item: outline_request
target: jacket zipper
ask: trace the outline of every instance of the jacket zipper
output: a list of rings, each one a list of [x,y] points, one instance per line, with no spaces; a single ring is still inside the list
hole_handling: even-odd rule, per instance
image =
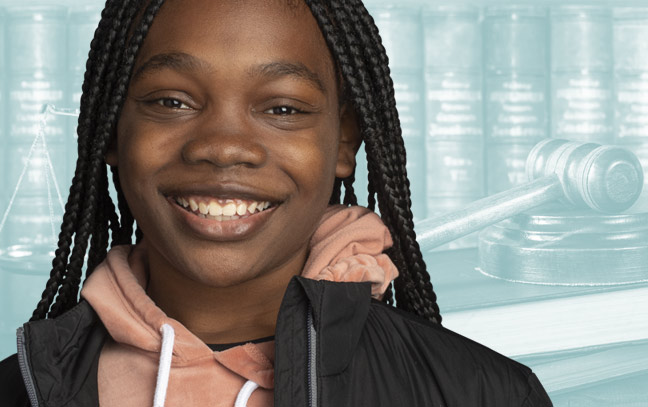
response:
[[[34,383],[27,360],[27,352],[24,345],[25,339],[24,334],[24,330],[21,326],[17,331],[17,354],[19,366],[30,402],[32,407],[38,407],[39,405]]]
[[[317,396],[318,392],[317,385],[317,371],[316,348],[316,333],[312,313],[312,309],[309,303],[307,312],[308,346],[308,407],[317,407]]]

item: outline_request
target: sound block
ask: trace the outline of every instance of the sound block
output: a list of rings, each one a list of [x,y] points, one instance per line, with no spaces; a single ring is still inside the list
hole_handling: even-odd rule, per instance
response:
[[[648,281],[648,212],[613,215],[603,215],[591,211],[560,209],[556,207],[545,207],[517,215],[483,230],[479,237],[479,260],[481,271],[486,275],[515,282],[556,285],[607,285],[624,284]]]

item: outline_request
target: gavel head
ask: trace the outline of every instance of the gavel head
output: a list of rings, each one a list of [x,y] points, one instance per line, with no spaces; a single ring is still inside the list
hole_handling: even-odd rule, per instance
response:
[[[644,174],[641,165],[637,157],[631,151],[615,146],[603,146],[593,143],[584,143],[558,139],[546,139],[537,144],[530,152],[526,164],[526,172],[529,180],[533,180],[538,178],[555,174],[559,179],[563,189],[566,201],[576,206],[586,206],[602,212],[621,212],[631,207],[638,198],[642,190]]]

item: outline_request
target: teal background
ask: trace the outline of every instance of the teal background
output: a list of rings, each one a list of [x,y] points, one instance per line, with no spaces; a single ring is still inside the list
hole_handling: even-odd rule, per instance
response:
[[[490,1],[454,2],[394,1],[366,1],[379,27],[388,53],[408,158],[414,215],[418,222],[457,209],[475,200],[526,183],[525,159],[534,144],[549,137],[623,146],[634,152],[648,169],[648,1]],[[639,261],[648,251],[648,194],[644,193],[623,218],[597,215],[585,226],[528,232],[525,228],[510,244],[527,259],[540,259],[540,246],[514,246],[526,239],[543,242],[541,248],[557,254],[552,263],[533,271],[543,277],[541,285],[524,283],[526,270],[505,258],[487,258],[482,245],[495,229],[477,232],[424,253],[446,326],[532,367],[547,389],[556,406],[648,406],[648,265]],[[28,319],[43,290],[76,155],[75,116],[89,43],[103,2],[84,0],[11,1],[0,0],[0,345],[0,359],[15,351],[15,329]],[[516,217],[560,214],[563,227],[577,216],[595,216],[583,209],[564,215],[561,203]],[[594,251],[603,254],[599,267],[610,272],[593,280],[586,259]],[[359,154],[356,191],[364,191],[366,160]],[[566,270],[583,278],[575,282],[564,284],[555,270]],[[485,261],[496,264],[497,273],[484,272]],[[54,105],[43,114],[43,104]]]

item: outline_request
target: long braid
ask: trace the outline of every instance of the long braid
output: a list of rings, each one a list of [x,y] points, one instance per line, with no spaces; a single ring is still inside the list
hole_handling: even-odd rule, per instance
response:
[[[52,276],[32,319],[42,319],[46,316],[56,317],[76,304],[85,256],[91,235],[88,274],[105,257],[108,244],[108,231],[113,232],[113,238],[121,233],[114,207],[107,193],[107,176],[104,157],[113,134],[115,125],[125,98],[128,82],[136,55],[163,0],[151,1],[142,15],[139,25],[128,42],[129,29],[145,1],[109,0],[102,14],[102,19],[93,39],[85,76],[78,129],[79,141],[79,157],[63,224]],[[72,236],[74,236],[74,247],[69,255]],[[56,300],[47,314],[48,309],[55,295]]]
[[[341,36],[337,36],[336,29],[328,19],[328,11],[326,6],[313,2],[311,6],[314,15],[319,16],[318,20],[331,49],[339,61],[338,65],[343,74],[345,81],[345,88],[354,90],[352,91],[354,106],[358,111],[360,120],[360,129],[364,136],[366,150],[368,156],[378,156],[382,155],[381,147],[376,145],[376,137],[367,136],[367,134],[377,132],[377,126],[373,112],[376,107],[372,101],[372,97],[371,93],[363,92],[370,87],[367,77],[363,75],[358,79],[353,73],[354,69],[353,67],[361,63],[357,59],[357,54],[352,51],[359,44],[349,44],[354,38],[347,35]],[[370,172],[375,172],[375,161],[368,159],[368,165]],[[339,7],[338,3],[332,2],[333,11],[338,11]],[[371,99],[367,102],[365,98]],[[389,183],[389,178],[385,180]]]
[[[393,84],[390,77],[386,54],[373,20],[359,1],[353,0],[338,1],[332,0],[323,4],[316,0],[306,0],[318,23],[342,73],[346,88],[358,113],[360,128],[366,148],[370,183],[369,188],[370,207],[374,206],[373,191],[377,192],[380,212],[394,239],[394,247],[388,252],[402,274],[395,282],[397,306],[437,322],[441,321],[436,299],[414,231],[409,184],[405,168],[406,158],[394,96]]]
[[[78,225],[77,221],[85,193],[83,178],[87,166],[86,159],[88,142],[88,137],[80,136],[78,142],[78,155],[77,166],[66,205],[57,248],[52,264],[52,270],[44,291],[31,320],[44,319],[58,291],[61,282],[65,274],[71,247],[72,237]],[[86,68],[82,90],[81,105],[88,107],[81,110],[78,122],[78,135],[85,135],[93,122],[89,114],[95,104],[100,91],[95,79],[101,76],[106,64],[100,58],[105,52],[104,46],[111,43],[106,39],[111,37],[111,25],[114,25],[115,15],[120,9],[118,0],[106,5],[102,13],[102,17],[92,41]]]
[[[368,192],[368,203],[367,205],[370,210],[375,211],[376,197],[375,199],[376,192],[375,188],[373,184],[373,180],[369,177],[367,186]]]
[[[101,199],[97,199],[97,216],[91,233],[90,246],[90,251],[91,255],[88,256],[87,267],[88,270],[93,269],[103,260],[99,254],[102,247],[106,248],[108,244],[109,230],[109,222],[105,213],[107,202]],[[101,190],[104,184],[107,189],[107,183],[102,183],[102,178],[98,177],[100,183],[97,190],[101,198],[105,197]]]
[[[378,145],[379,138],[374,135],[379,132],[380,124],[376,123],[376,118],[374,113],[377,109],[373,102],[372,93],[370,87],[370,78],[366,78],[366,72],[355,67],[364,65],[359,59],[358,44],[352,44],[354,37],[348,34],[351,29],[345,25],[344,19],[340,17],[342,6],[337,2],[331,2],[331,11],[325,6],[314,1],[309,4],[317,20],[331,49],[338,60],[338,65],[342,73],[346,88],[358,113],[360,130],[363,136],[368,157],[378,158],[367,161],[370,174],[376,172],[376,163],[384,162],[382,146]],[[337,16],[337,28],[329,20],[329,10],[332,17]],[[383,181],[389,183],[391,177],[383,170]],[[381,212],[384,218],[389,216],[386,208],[381,207]],[[342,30],[342,36],[337,32]],[[385,222],[389,225],[392,222]]]
[[[96,222],[97,213],[96,209],[98,195],[96,186],[101,172],[100,167],[105,167],[104,158],[106,152],[124,101],[126,96],[129,77],[138,51],[157,11],[162,0],[150,2],[137,29],[131,38],[125,52],[119,55],[123,58],[114,58],[112,63],[115,68],[120,67],[119,72],[114,89],[108,89],[100,118],[101,122],[96,134],[96,141],[94,149],[91,153],[91,163],[88,181],[89,195],[88,203],[84,209],[81,226],[79,232],[76,236],[79,241],[78,247],[75,238],[75,247],[72,255],[79,246],[79,254],[85,253],[92,224]],[[66,310],[77,302],[78,292],[82,274],[83,258],[76,258],[74,263],[70,260],[70,269],[59,291],[59,297]],[[113,78],[114,71],[110,69],[107,78],[107,83],[111,84],[115,82]],[[124,43],[127,35],[127,27],[125,24],[120,32]],[[136,10],[140,7],[131,7],[130,10],[134,17]],[[51,308],[54,313],[56,304]],[[105,248],[101,256],[105,257]],[[91,258],[94,253],[90,253]]]
[[[355,179],[355,175],[353,172],[350,176],[342,180],[345,189],[344,198],[344,205],[358,205],[358,203],[353,186]]]
[[[394,158],[395,174],[397,178],[396,187],[401,186],[400,194],[401,199],[394,201],[394,208],[397,215],[396,224],[400,230],[400,247],[409,272],[403,279],[396,281],[396,288],[397,302],[405,303],[403,308],[417,313],[432,320],[440,321],[440,316],[435,294],[432,287],[421,252],[416,239],[411,211],[411,202],[409,184],[405,166],[406,160],[404,143],[402,139],[394,95],[393,84],[390,77],[386,54],[381,44],[377,29],[371,17],[358,1],[345,3],[349,7],[353,7],[354,12],[347,12],[352,20],[352,27],[356,27],[357,33],[362,40],[363,45],[362,49],[368,52],[372,51],[370,44],[377,44],[376,52],[381,63],[371,60],[370,68],[375,69],[380,99],[387,103],[386,116],[390,134],[394,136],[387,145],[392,147],[388,156]],[[370,33],[373,37],[367,38],[366,33]]]
[[[85,191],[85,195],[78,226],[74,238],[74,246],[65,277],[60,286],[57,298],[52,306],[49,316],[55,317],[66,311],[72,305],[76,304],[79,284],[81,280],[82,272],[90,236],[99,220],[98,211],[98,191],[97,186],[99,182],[100,166],[105,165],[103,158],[105,151],[110,135],[106,128],[113,125],[107,120],[106,109],[106,98],[110,95],[116,69],[121,59],[121,50],[126,40],[127,30],[120,21],[124,18],[132,18],[137,11],[136,2],[130,2],[130,6],[123,7],[116,16],[113,25],[116,29],[111,29],[109,39],[111,46],[107,53],[103,54],[101,59],[108,64],[101,79],[107,84],[102,88],[100,104],[95,104],[94,118],[97,124],[92,145],[86,153],[88,164],[82,181]]]
[[[88,178],[88,174],[97,164],[92,162],[91,132],[94,124],[98,122],[97,106],[101,103],[102,88],[95,78],[102,79],[110,72],[111,54],[115,52],[115,38],[119,36],[120,21],[124,18],[125,9],[116,1],[106,9],[117,9],[114,17],[106,21],[111,26],[102,42],[109,48],[100,49],[94,62],[99,67],[94,77],[87,78],[84,82],[84,95],[90,95],[85,100],[83,96],[81,101],[82,107],[79,122],[79,159],[77,163],[77,173],[81,175],[72,184],[84,193],[80,197],[76,216],[78,223],[75,227],[74,248],[70,257],[64,278],[59,287],[59,295],[48,316],[54,317],[65,311],[70,305],[76,303],[76,292],[73,287],[78,286],[87,246],[87,240],[93,228],[90,222],[95,222],[95,219],[91,219],[94,213],[93,199],[96,188],[94,180]],[[91,46],[102,46],[98,36]],[[88,64],[94,61],[91,57]]]
[[[125,54],[125,61],[121,65],[120,75],[118,79],[115,92],[111,97],[112,105],[111,114],[108,119],[108,123],[111,123],[110,134],[114,133],[114,126],[119,118],[124,101],[127,95],[129,81],[137,54],[152,23],[155,16],[164,2],[164,0],[153,0],[148,6],[143,15],[140,25],[133,35],[130,42],[130,48]],[[113,170],[113,178],[118,194],[118,204],[123,219],[122,228],[120,232],[120,239],[124,244],[131,243],[131,239],[134,220],[120,186],[118,168]]]
[[[414,285],[416,290],[412,291],[410,286],[405,289],[397,288],[396,293],[401,300],[414,301],[421,307],[427,307],[423,298],[433,298],[432,309],[424,310],[428,314],[436,314],[440,317],[435,295],[417,242],[412,217],[410,212],[411,202],[409,187],[409,181],[406,175],[405,147],[400,134],[400,126],[389,129],[399,134],[392,146],[395,147],[395,158],[399,159],[397,164],[400,168],[397,173],[401,175],[399,185],[405,185],[405,194],[406,206],[401,208],[399,215],[401,224],[405,226],[401,232],[404,243],[403,247],[407,249],[404,254],[406,259],[412,259],[411,264],[414,268],[411,277],[416,280]],[[397,123],[397,110],[394,95],[393,84],[389,75],[388,60],[382,46],[378,30],[371,16],[366,12],[349,13],[355,27],[363,27],[358,31],[360,36],[370,35],[369,42],[378,44],[380,63],[374,63],[370,65],[375,69],[383,69],[383,76],[389,84],[379,83],[379,90],[389,93],[384,99],[388,104],[387,115],[396,118],[396,120],[389,120],[388,123]],[[349,5],[354,7],[356,11],[361,4],[354,4],[352,0]],[[405,299],[413,293],[418,298]],[[397,287],[402,282],[396,281]]]
[[[116,214],[115,207],[108,191],[108,180],[106,172],[106,166],[100,166],[101,173],[99,178],[98,193],[99,191],[97,219],[95,223],[95,228],[92,232],[90,251],[90,255],[88,261],[86,274],[89,275],[105,258],[109,241],[110,233],[114,235],[118,234],[120,229],[119,224],[119,220]]]
[[[399,135],[400,126],[390,124],[390,117],[381,117],[377,114],[374,120],[380,126],[367,135],[366,142],[368,156],[375,158],[368,161],[370,175],[376,173],[376,166],[381,177],[377,180],[378,184],[383,186],[384,193],[378,196],[381,213],[394,238],[394,247],[389,253],[400,270],[406,270],[399,281],[405,284],[405,291],[412,291],[416,289],[408,272],[409,271],[400,250],[401,242],[397,237],[394,225],[397,218],[392,204],[400,199],[401,193],[398,189],[398,184],[394,182],[398,170],[394,169],[392,161],[394,155],[393,151],[387,151],[387,146],[379,129],[394,128],[393,134]],[[366,45],[362,43],[363,38],[362,34],[358,35],[353,27],[357,22],[352,21],[344,5],[332,3],[335,9],[339,24],[345,36],[352,38],[349,42],[351,44],[350,51],[354,56],[355,70],[361,69],[365,66],[372,66],[379,65],[377,58],[370,53],[361,51]],[[390,87],[392,83],[385,83],[379,74],[374,70],[365,75],[361,75],[361,91],[364,99],[355,101],[358,105],[367,104],[365,111],[375,112],[384,109],[383,104],[390,96],[375,97],[372,82],[382,86]],[[375,144],[374,150],[378,150],[381,154],[371,153],[371,144]],[[407,305],[406,301],[401,301],[400,306]],[[381,104],[376,106],[376,99]],[[376,179],[375,175],[369,179]],[[410,310],[409,306],[404,308]]]
[[[381,70],[386,83],[379,83],[379,90],[384,93],[384,100],[388,103],[387,116],[395,118],[387,122],[395,125],[389,130],[398,135],[393,142],[388,144],[395,148],[393,152],[397,162],[399,179],[397,185],[404,186],[403,190],[405,199],[404,205],[398,205],[399,224],[404,225],[401,229],[402,245],[404,249],[404,257],[409,260],[409,266],[414,283],[415,291],[410,287],[406,290],[396,288],[397,298],[405,299],[414,305],[414,307],[423,309],[424,314],[429,317],[440,316],[435,294],[430,281],[415,234],[411,210],[410,184],[406,174],[406,163],[405,148],[401,133],[394,95],[393,84],[389,73],[388,62],[377,28],[369,13],[365,12],[357,12],[349,13],[354,27],[358,27],[358,34],[363,38],[368,32],[371,37],[362,42],[378,44],[378,55],[381,63],[374,63],[370,65],[373,69]],[[362,5],[356,0],[346,3],[355,10],[360,9]],[[433,298],[433,303],[429,304],[425,298]],[[370,50],[372,48],[362,48]]]

